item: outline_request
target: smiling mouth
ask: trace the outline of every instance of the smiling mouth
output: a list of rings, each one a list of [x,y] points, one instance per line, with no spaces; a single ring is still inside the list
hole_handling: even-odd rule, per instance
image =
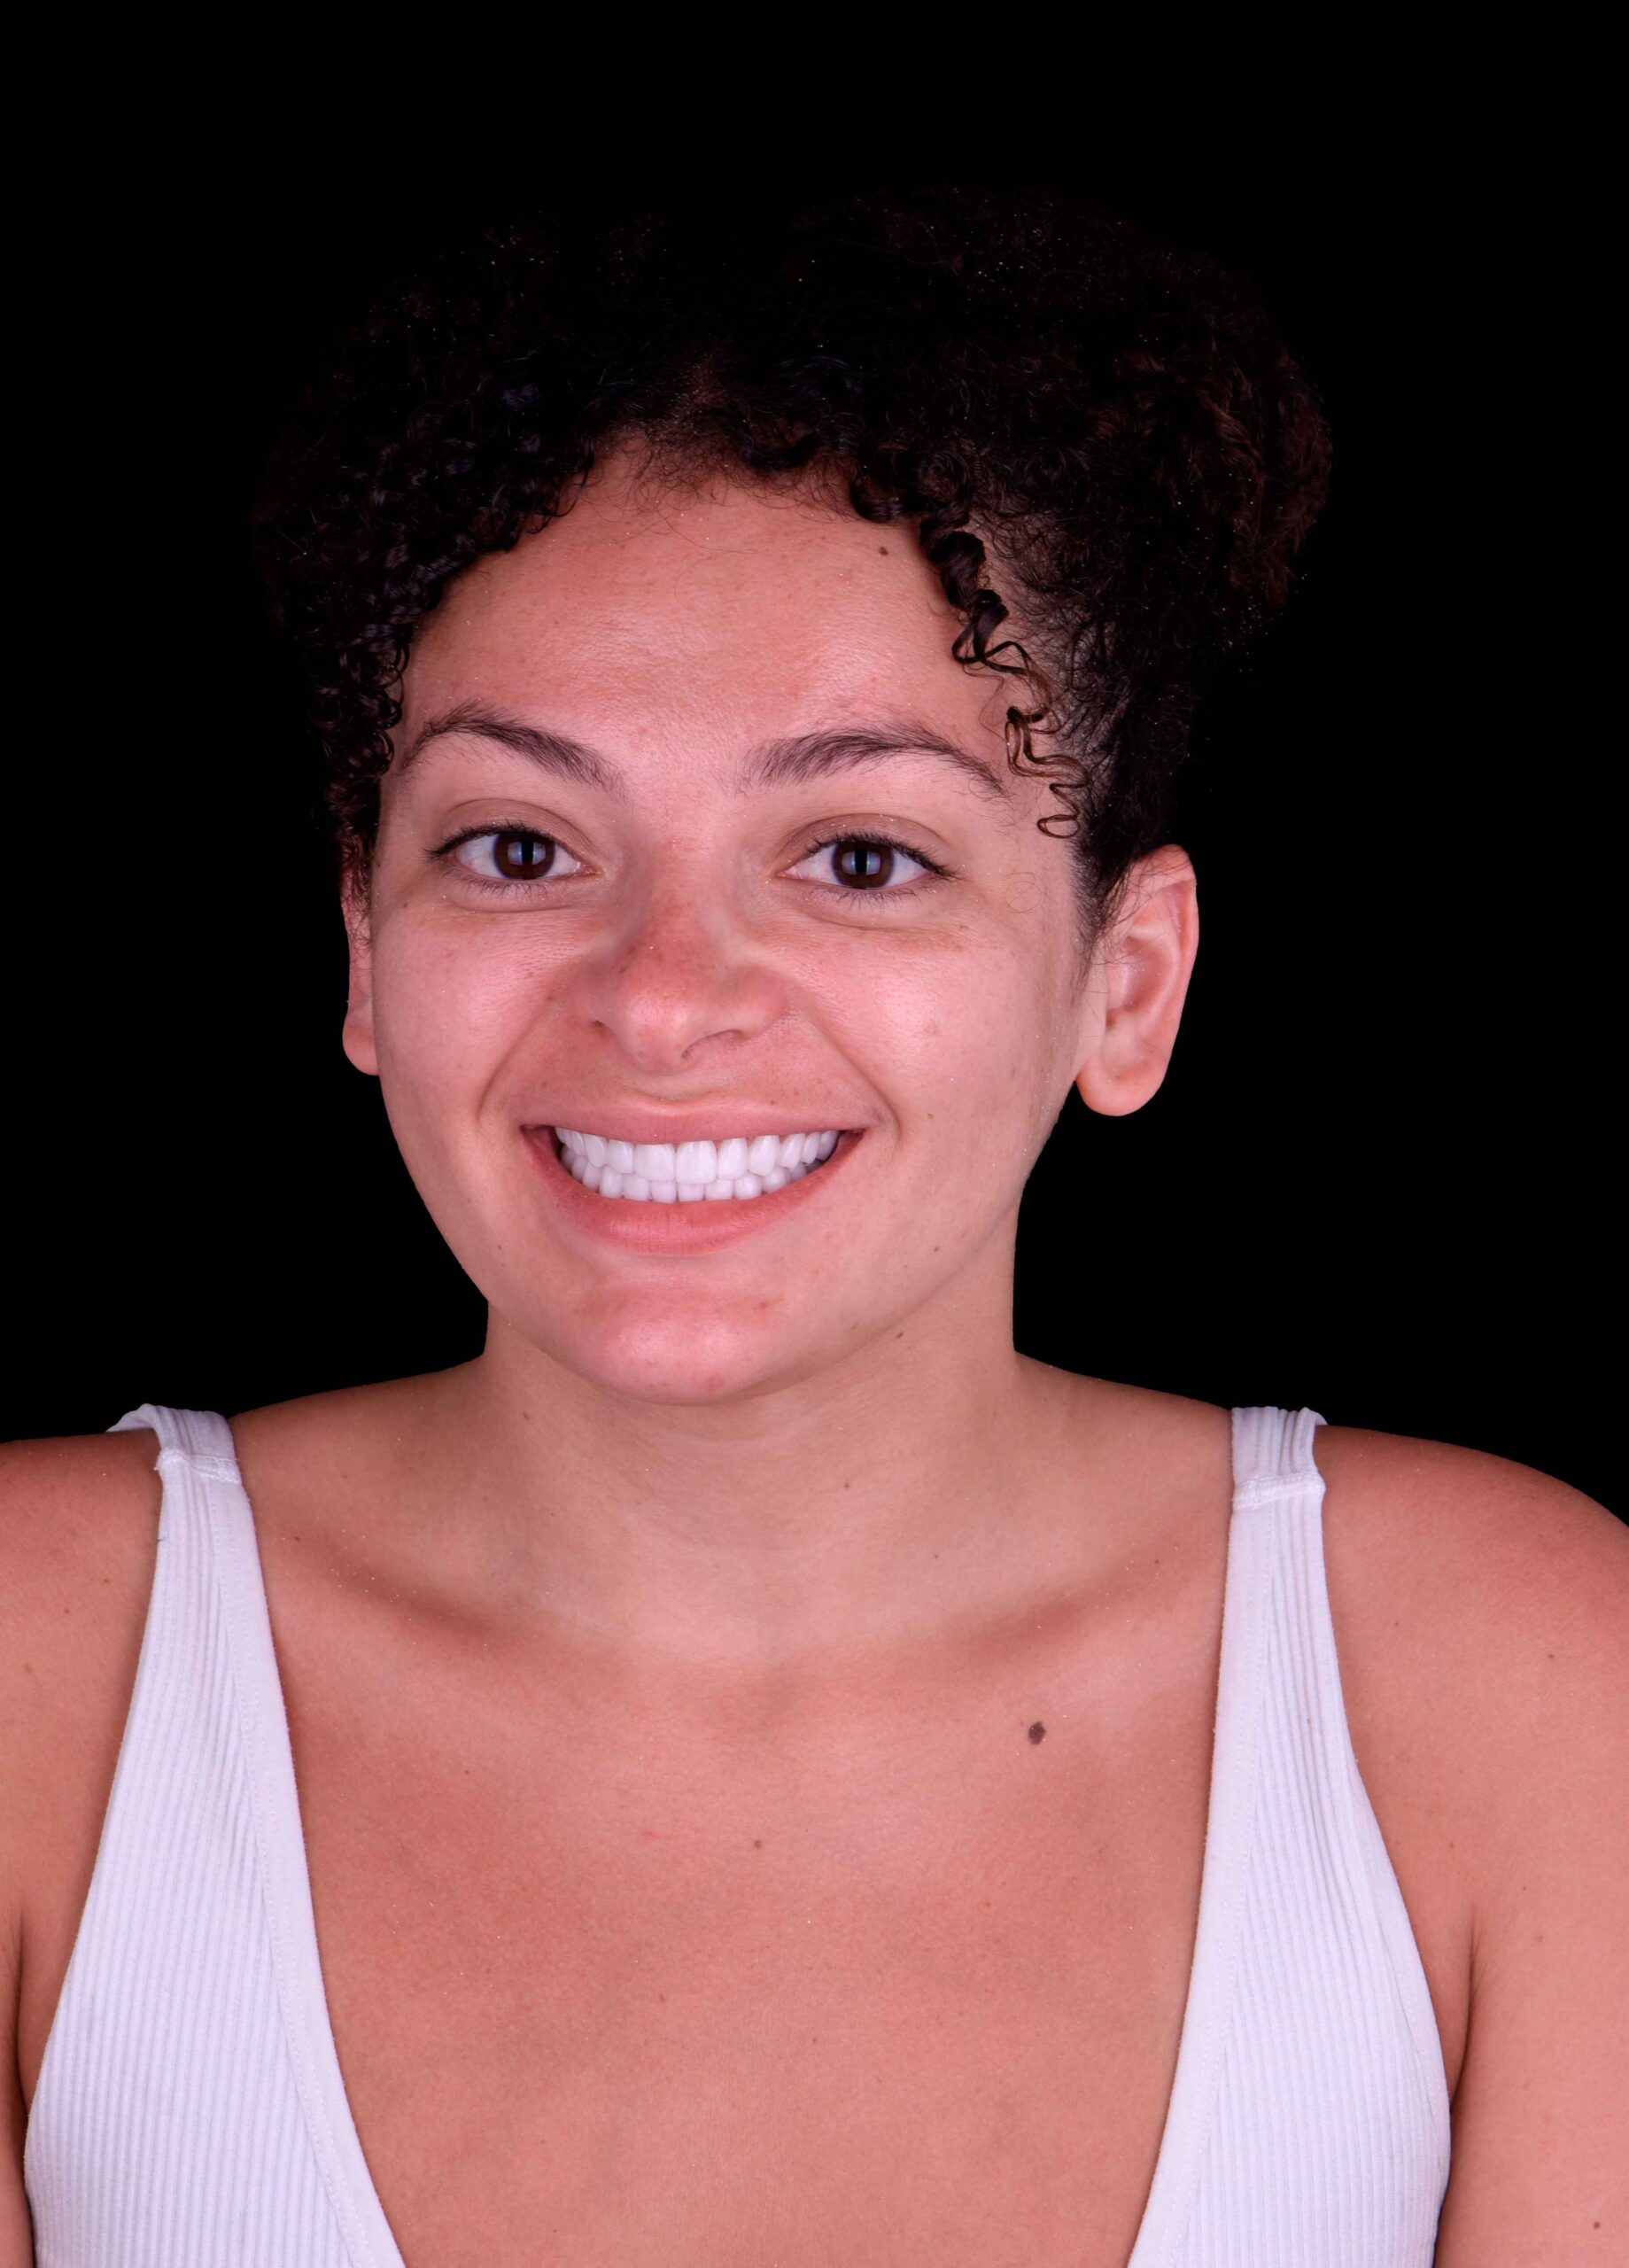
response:
[[[844,1130],[828,1130],[800,1135],[681,1144],[629,1145],[562,1128],[552,1130],[555,1155],[574,1178],[604,1199],[673,1204],[749,1200],[775,1192],[825,1165],[843,1137]]]

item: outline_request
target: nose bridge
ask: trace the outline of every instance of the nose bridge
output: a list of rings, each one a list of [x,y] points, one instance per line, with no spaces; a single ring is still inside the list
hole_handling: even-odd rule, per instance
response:
[[[724,889],[698,888],[694,867],[681,860],[673,866],[659,860],[594,959],[585,1005],[590,1016],[610,1030],[632,1056],[656,1060],[681,1055],[699,1040],[724,1032],[748,1034],[761,1029],[779,1013],[778,986],[764,944]]]

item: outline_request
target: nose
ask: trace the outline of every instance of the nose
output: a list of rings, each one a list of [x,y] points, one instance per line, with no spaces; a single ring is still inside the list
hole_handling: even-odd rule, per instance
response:
[[[584,1021],[611,1037],[629,1064],[648,1076],[705,1055],[709,1041],[749,1041],[766,1029],[785,1009],[786,984],[771,964],[764,944],[729,906],[699,899],[693,874],[650,888],[634,913],[587,954],[575,975],[574,1005]]]

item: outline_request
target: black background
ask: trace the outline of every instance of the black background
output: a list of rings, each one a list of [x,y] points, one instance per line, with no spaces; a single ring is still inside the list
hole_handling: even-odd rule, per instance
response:
[[[1596,718],[1604,608],[1590,547],[1617,416],[1596,340],[1602,254],[1586,190],[1555,152],[1400,114],[1359,136],[1320,129],[1253,166],[1228,139],[1015,168],[1014,176],[1075,189],[1253,275],[1325,403],[1337,453],[1334,491],[1285,614],[1210,695],[1172,828],[1198,867],[1204,938],[1176,1055],[1160,1094],[1129,1119],[1095,1119],[1072,1095],[1026,1195],[1018,1248],[1017,1344],[1059,1365],[1214,1400],[1314,1406],[1331,1421],[1471,1445],[1556,1474],[1625,1513],[1616,1413],[1618,975],[1617,753]],[[176,120],[110,151],[89,204],[39,203],[12,237],[27,411],[13,433],[13,524],[29,599],[13,602],[13,760],[8,771],[13,1345],[5,1368],[7,1437],[98,1431],[144,1400],[224,1411],[462,1361],[480,1349],[485,1306],[441,1243],[396,1153],[377,1091],[341,1054],[345,954],[296,687],[258,609],[244,519],[278,417],[327,337],[430,221],[528,204],[591,206],[594,175],[541,140],[524,166],[368,167],[292,144],[211,136],[204,165]],[[826,151],[800,175],[818,188],[897,177]],[[919,174],[991,178],[941,158]]]

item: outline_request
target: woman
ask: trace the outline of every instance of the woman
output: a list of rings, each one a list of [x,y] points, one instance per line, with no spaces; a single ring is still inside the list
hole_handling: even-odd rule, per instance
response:
[[[413,1181],[490,1311],[483,1354],[447,1371],[224,1415],[141,1403],[102,1437],[12,1444],[6,1465],[4,1867],[18,2034],[7,2207],[16,2256],[45,2263],[534,2263],[1424,2264],[1616,2257],[1626,2218],[1610,2048],[1629,2002],[1618,1906],[1629,1548],[1610,1514],[1546,1475],[1471,1451],[1059,1372],[1012,1346],[1012,1240],[1023,1184],[1071,1086],[1099,1114],[1135,1112],[1165,1076],[1198,944],[1193,866],[1165,834],[1171,779],[1210,663],[1280,602],[1327,478],[1318,408],[1247,286],[1046,193],[945,190],[764,217],[736,246],[646,220],[563,245],[524,230],[490,239],[376,311],[280,455],[260,522],[275,608],[306,654],[326,752],[351,965],[345,1052],[375,1077]]]

